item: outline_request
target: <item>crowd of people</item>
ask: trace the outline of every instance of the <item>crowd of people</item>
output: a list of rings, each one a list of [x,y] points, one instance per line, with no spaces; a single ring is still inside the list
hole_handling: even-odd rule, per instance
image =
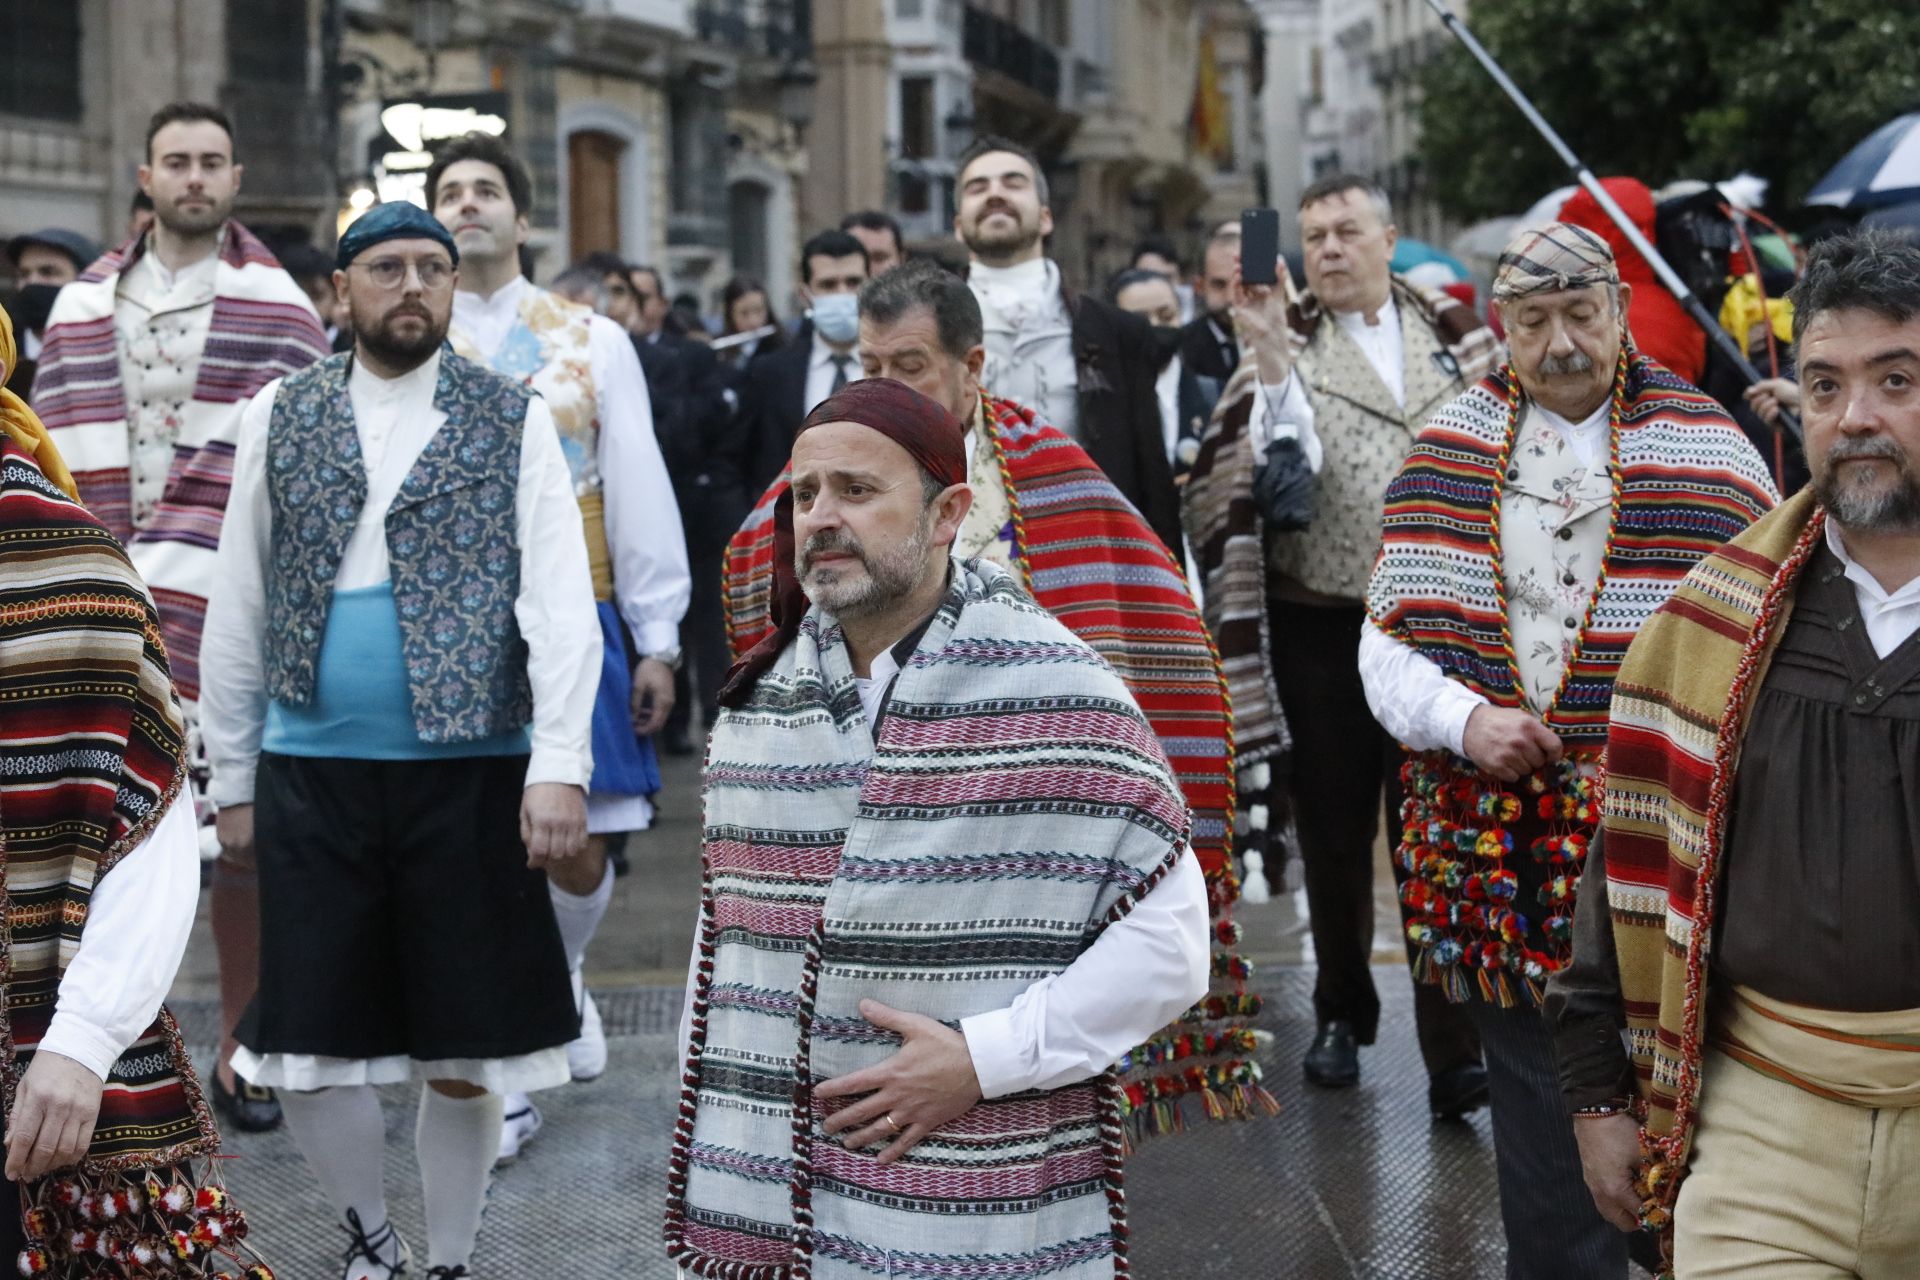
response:
[[[984,136],[960,158],[952,250],[909,245],[887,214],[860,210],[805,240],[796,282],[729,281],[714,326],[654,268],[595,251],[538,285],[525,274],[533,180],[509,145],[476,133],[439,149],[420,204],[375,204],[325,249],[270,249],[232,216],[243,170],[231,120],[187,101],[152,116],[127,238],[108,251],[55,227],[7,243],[19,286],[0,332],[0,717],[10,776],[0,827],[8,901],[6,1183],[0,1247],[28,1275],[272,1275],[210,1165],[217,1129],[289,1129],[348,1240],[342,1280],[395,1280],[417,1264],[388,1215],[382,1084],[423,1083],[413,1135],[425,1207],[424,1276],[470,1277],[491,1172],[540,1132],[539,1093],[606,1070],[607,1041],[582,971],[631,834],[652,824],[664,753],[703,752],[702,898],[687,978],[663,1244],[685,1276],[1123,1276],[1126,1142],[1193,1105],[1216,1117],[1270,1114],[1231,903],[1298,861],[1315,949],[1310,1086],[1351,1088],[1382,1020],[1372,953],[1374,849],[1385,825],[1435,1122],[1490,1108],[1509,1277],[1624,1278],[1631,1258],[1678,1277],[1904,1275],[1920,1245],[1902,1174],[1920,1165],[1920,863],[1920,247],[1878,232],[1841,233],[1812,248],[1788,299],[1729,300],[1743,342],[1792,341],[1798,377],[1720,387],[1710,343],[1672,326],[1640,259],[1587,200],[1514,235],[1491,279],[1491,310],[1393,273],[1393,209],[1365,177],[1319,180],[1296,208],[1301,280],[1247,283],[1237,222],[1214,229],[1193,266],[1162,236],[1094,289],[1052,259],[1046,170],[1018,141]],[[195,911],[207,856],[225,1038],[202,1085],[162,1004]],[[1805,414],[1804,445],[1771,445],[1790,410]]]

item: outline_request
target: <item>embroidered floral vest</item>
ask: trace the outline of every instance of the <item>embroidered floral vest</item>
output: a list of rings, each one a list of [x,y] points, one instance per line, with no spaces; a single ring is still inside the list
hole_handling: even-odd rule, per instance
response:
[[[427,444],[392,503],[385,521],[395,604],[401,629],[416,729],[424,742],[443,743],[481,740],[525,725],[533,712],[525,645],[514,615],[520,563],[515,518],[522,429],[530,394],[523,386],[450,352],[444,352],[433,402],[447,420]],[[283,380],[270,419],[267,467],[273,526],[272,573],[267,586],[267,682],[270,696],[292,706],[307,706],[315,695],[318,659],[339,566],[367,497],[367,478],[348,390],[349,354],[339,354]]]

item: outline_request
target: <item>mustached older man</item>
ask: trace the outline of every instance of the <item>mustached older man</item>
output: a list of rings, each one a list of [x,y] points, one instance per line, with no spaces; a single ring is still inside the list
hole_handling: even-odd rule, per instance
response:
[[[1544,981],[1568,962],[1580,871],[1595,828],[1609,700],[1626,647],[1694,563],[1770,509],[1775,499],[1763,460],[1715,403],[1634,349],[1624,321],[1630,294],[1604,241],[1579,227],[1555,224],[1519,236],[1501,257],[1493,292],[1509,337],[1511,361],[1434,414],[1386,495],[1383,553],[1371,581],[1359,662],[1370,705],[1387,731],[1413,753],[1401,773],[1406,799],[1396,855],[1405,878],[1401,895],[1416,976],[1467,1008],[1486,1053],[1510,1280],[1624,1276],[1627,1242],[1598,1215],[1588,1197],[1540,1006]]]

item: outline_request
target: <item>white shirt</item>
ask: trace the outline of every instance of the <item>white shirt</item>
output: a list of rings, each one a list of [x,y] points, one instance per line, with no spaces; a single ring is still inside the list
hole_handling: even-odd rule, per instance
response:
[[[1141,897],[1130,913],[1106,927],[1092,946],[1063,971],[1032,983],[1007,1007],[962,1019],[961,1026],[983,1098],[997,1098],[1027,1090],[1060,1088],[1097,1075],[1206,995],[1210,980],[1210,929],[1205,878],[1193,853],[1185,851],[1167,876]],[[869,678],[856,678],[856,688],[871,727],[900,668],[889,650],[871,660]],[[680,1029],[682,1045],[689,1043],[692,997],[700,955],[696,938]]]
[[[1279,384],[1260,383],[1250,434],[1257,466],[1263,460],[1267,444],[1273,439],[1298,438],[1310,470],[1317,475],[1323,463],[1323,449],[1314,429],[1315,414],[1305,386],[1296,371],[1290,371],[1286,380]],[[1362,312],[1332,312],[1333,319],[1351,336],[1402,409],[1405,402],[1404,340],[1396,304],[1390,296],[1376,316],[1377,323],[1369,324]]]
[[[198,379],[201,359],[210,333],[218,266],[217,252],[172,272],[150,248],[117,281],[114,319],[117,357],[127,421],[131,518],[135,529],[145,528],[152,519],[171,475],[174,453]]]
[[[1843,566],[1845,575],[1853,587],[1862,620],[1877,656],[1883,659],[1920,629],[1920,577],[1911,580],[1893,592],[1886,591],[1874,576],[1851,557],[1844,544],[1840,527],[1830,516],[1824,528],[1828,547]]]
[[[534,704],[527,785],[548,781],[585,787],[591,773],[590,724],[602,663],[602,644],[578,508],[564,456],[545,401],[532,397],[523,423],[515,518],[521,561],[515,616],[528,649],[527,668]],[[272,536],[272,513],[266,478],[267,433],[281,381],[276,379],[256,394],[243,413],[233,478],[202,645],[202,669],[221,673],[202,688],[202,732],[213,774],[209,794],[219,806],[250,803],[267,710],[264,662],[265,590]],[[376,586],[391,580],[385,525],[387,510],[423,450],[446,419],[432,404],[441,356],[437,353],[417,369],[392,380],[380,378],[356,360],[348,384],[369,492],[334,581],[336,591]]]
[[[1163,440],[1170,464],[1175,462],[1180,429],[1179,396],[1183,362],[1182,357],[1176,353],[1156,378],[1155,389],[1161,417]]]
[[[184,787],[147,838],[124,856],[94,890],[78,948],[61,979],[55,1010],[39,1048],[73,1059],[104,1080],[121,1054],[151,1025],[180,965],[194,923],[199,891],[200,856],[193,800]]]
[[[690,600],[690,575],[678,507],[654,429],[647,383],[631,340],[620,326],[600,315],[589,320],[589,359],[597,409],[599,468],[616,603],[641,655],[653,654],[679,647],[679,624]],[[518,321],[522,299],[534,286],[518,275],[488,298],[463,290],[454,295],[453,323],[485,357],[494,355]]]
[[[813,330],[808,368],[803,416],[831,395],[836,377],[836,362],[845,361],[845,382],[850,383],[865,377],[856,346],[843,353],[835,352],[817,330]]]
[[[973,262],[967,280],[981,307],[987,359],[980,380],[999,396],[1033,408],[1043,420],[1075,439],[1079,439],[1078,371],[1072,344],[1072,318],[1063,297],[1059,267],[1049,259],[1041,257],[1003,269]]]

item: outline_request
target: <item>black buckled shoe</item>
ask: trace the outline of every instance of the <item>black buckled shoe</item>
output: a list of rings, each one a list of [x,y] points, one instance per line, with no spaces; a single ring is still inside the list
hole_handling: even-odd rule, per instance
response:
[[[1487,1105],[1490,1099],[1488,1076],[1483,1064],[1476,1062],[1467,1062],[1448,1068],[1431,1078],[1429,1086],[1429,1107],[1434,1120],[1459,1121],[1467,1114]]]
[[[1349,1087],[1358,1083],[1360,1076],[1357,1039],[1352,1024],[1344,1020],[1332,1020],[1320,1026],[1315,1038],[1303,1061],[1304,1074],[1308,1082],[1324,1087]]]
[[[219,1071],[215,1070],[212,1074],[211,1096],[214,1110],[235,1129],[251,1133],[265,1133],[277,1129],[283,1121],[282,1109],[272,1090],[237,1080],[238,1089],[230,1089],[222,1083]]]
[[[465,1265],[450,1268],[443,1266],[437,1266],[430,1269],[426,1274],[425,1280],[471,1280],[471,1274]]]

